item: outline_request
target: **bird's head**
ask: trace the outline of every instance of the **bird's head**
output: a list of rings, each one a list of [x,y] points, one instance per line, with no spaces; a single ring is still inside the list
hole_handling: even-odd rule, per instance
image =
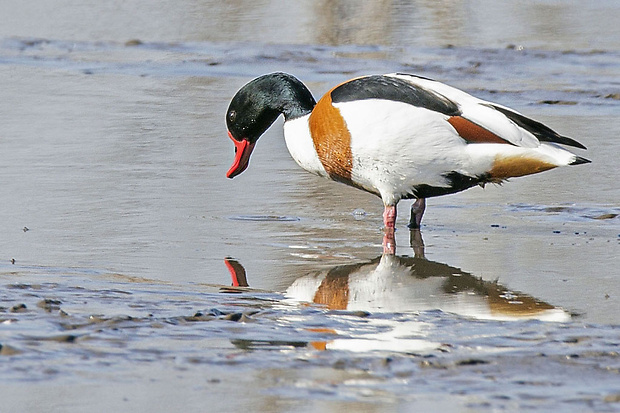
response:
[[[284,115],[286,120],[307,114],[311,111],[315,103],[314,99],[306,87],[297,78],[285,73],[271,73],[257,78],[244,85],[235,95],[231,101],[226,116],[226,122],[229,136],[235,145],[235,161],[227,173],[227,178],[232,178],[242,173],[248,166],[251,153],[260,136],[273,124],[280,114]]]
[[[235,161],[227,173],[227,178],[232,178],[240,174],[247,168],[252,151],[259,138],[273,123],[282,112],[276,105],[276,97],[272,77],[262,76],[250,82],[241,88],[232,99],[226,115],[226,122],[229,136],[235,145]]]

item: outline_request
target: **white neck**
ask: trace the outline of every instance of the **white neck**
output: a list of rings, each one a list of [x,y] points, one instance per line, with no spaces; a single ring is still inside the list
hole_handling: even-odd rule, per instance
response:
[[[310,131],[308,122],[310,114],[291,120],[284,122],[284,131],[285,141],[290,154],[297,163],[304,169],[315,174],[326,177],[328,176],[318,157]]]

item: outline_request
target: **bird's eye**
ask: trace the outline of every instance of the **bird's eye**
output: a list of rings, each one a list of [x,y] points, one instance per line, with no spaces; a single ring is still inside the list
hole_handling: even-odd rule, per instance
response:
[[[229,122],[234,122],[236,118],[237,114],[237,112],[233,110],[231,110],[228,114],[228,118]]]

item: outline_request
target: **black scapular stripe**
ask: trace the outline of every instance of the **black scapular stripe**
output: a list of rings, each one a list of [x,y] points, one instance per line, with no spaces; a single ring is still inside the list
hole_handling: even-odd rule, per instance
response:
[[[333,103],[341,103],[359,100],[378,99],[396,101],[431,110],[450,116],[456,116],[461,114],[457,104],[443,96],[416,85],[412,84],[400,79],[388,76],[377,75],[373,75],[352,80],[337,87],[331,93],[331,98]]]

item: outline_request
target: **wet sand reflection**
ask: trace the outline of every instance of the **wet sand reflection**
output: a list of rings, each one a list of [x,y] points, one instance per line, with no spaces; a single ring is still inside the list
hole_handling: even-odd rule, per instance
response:
[[[337,266],[327,270],[306,274],[296,279],[286,290],[286,295],[292,300],[322,305],[331,310],[363,311],[389,313],[417,312],[439,310],[477,319],[510,320],[532,319],[564,322],[572,318],[568,312],[527,294],[511,290],[496,282],[484,280],[460,269],[446,264],[425,259],[424,246],[421,231],[411,231],[410,243],[415,257],[409,257],[386,253],[372,260]],[[231,274],[234,286],[244,287],[249,285],[243,265],[231,258],[226,258],[226,264]]]

